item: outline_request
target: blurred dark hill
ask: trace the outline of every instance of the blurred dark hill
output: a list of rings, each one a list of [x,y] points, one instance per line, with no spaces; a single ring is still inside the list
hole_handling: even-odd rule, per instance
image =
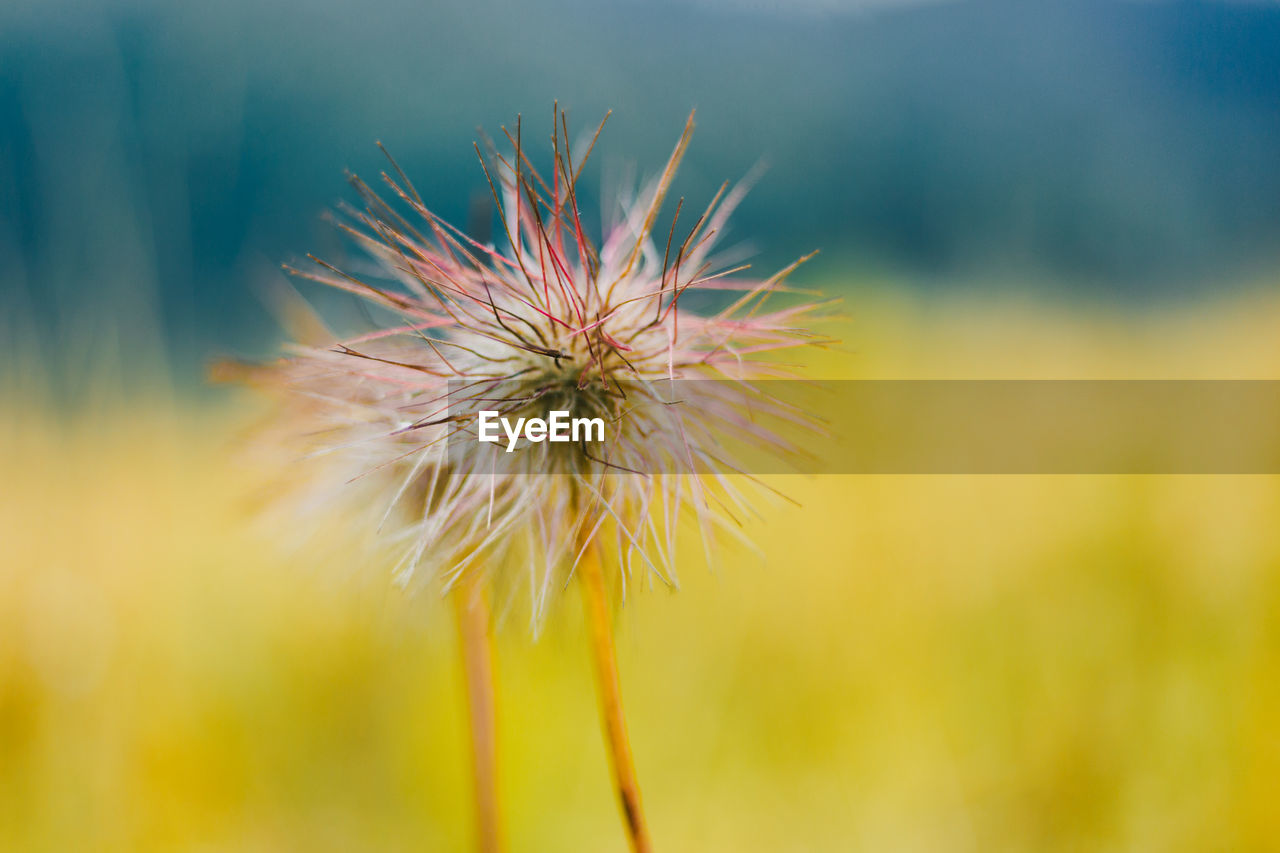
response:
[[[659,168],[693,105],[700,124],[679,189],[698,201],[763,157],[771,166],[736,220],[734,235],[762,249],[761,263],[778,265],[815,246],[827,250],[817,275],[862,267],[934,282],[1021,281],[1131,298],[1215,288],[1275,265],[1280,234],[1280,7],[1274,4],[1074,2],[1067,4],[965,2],[887,5],[842,12],[833,4],[768,7],[735,3],[556,2],[511,6],[486,0],[452,8],[397,0],[349,6],[294,0],[189,4],[17,0],[0,9],[0,308],[62,334],[109,325],[124,352],[146,340],[193,364],[214,348],[261,351],[272,334],[252,291],[278,264],[309,251],[336,257],[342,249],[318,214],[347,194],[342,168],[373,176],[384,166],[372,141],[384,140],[437,211],[461,223],[471,195],[485,186],[470,146],[478,125],[494,133],[522,111],[528,139],[547,137],[553,98],[561,99],[583,130],[614,108],[591,183],[632,163],[643,173]]]

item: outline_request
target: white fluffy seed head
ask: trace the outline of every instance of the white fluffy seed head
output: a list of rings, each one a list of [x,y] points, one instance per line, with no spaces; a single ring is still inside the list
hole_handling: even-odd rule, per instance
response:
[[[598,244],[589,237],[578,206],[578,178],[600,130],[577,158],[570,149],[565,115],[558,112],[550,172],[538,172],[521,146],[518,122],[510,154],[480,156],[497,208],[499,239],[482,244],[431,213],[398,167],[382,177],[394,198],[387,202],[357,177],[352,179],[366,206],[341,227],[377,262],[378,277],[356,277],[315,258],[315,269],[291,272],[351,293],[383,309],[388,321],[359,336],[295,342],[282,360],[248,371],[255,382],[283,394],[275,433],[294,448],[314,454],[294,465],[311,493],[376,517],[384,534],[403,551],[395,572],[401,582],[432,581],[450,587],[465,573],[481,574],[504,594],[526,589],[535,626],[587,548],[610,544],[624,589],[632,571],[670,583],[677,519],[692,514],[706,539],[717,529],[732,529],[749,505],[718,437],[728,433],[767,444],[772,438],[751,411],[767,404],[750,380],[786,375],[767,356],[782,349],[823,343],[806,330],[820,305],[807,302],[767,310],[764,304],[798,263],[765,280],[741,278],[745,268],[720,269],[712,249],[746,186],[720,191],[701,215],[691,216],[680,201],[667,233],[654,234],[655,223],[692,132],[692,114],[665,169],[607,223]],[[488,407],[515,414],[558,408],[607,420],[609,433],[607,460],[582,443],[540,443],[524,447],[501,467],[474,442],[475,411]],[[722,380],[693,405],[670,405],[668,380]],[[690,289],[720,291],[722,304],[712,313],[692,314],[680,301]]]

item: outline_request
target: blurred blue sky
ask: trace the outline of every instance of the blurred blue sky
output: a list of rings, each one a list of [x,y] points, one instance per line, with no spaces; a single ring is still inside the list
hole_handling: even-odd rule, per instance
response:
[[[252,292],[284,262],[310,251],[339,258],[344,250],[319,215],[348,194],[343,168],[372,176],[384,166],[373,140],[383,139],[436,210],[461,223],[471,194],[486,187],[470,146],[479,126],[495,133],[520,111],[533,138],[545,138],[555,97],[584,129],[614,108],[590,184],[633,163],[642,173],[659,168],[692,106],[700,124],[678,189],[696,201],[763,158],[771,166],[736,218],[734,236],[750,240],[768,266],[821,246],[825,252],[812,277],[869,270],[942,288],[985,283],[1141,299],[1225,287],[1276,268],[1280,233],[1280,4],[1212,2],[879,2],[712,0],[658,3],[563,0],[535,4],[254,0],[199,4],[112,0],[8,0],[0,10],[0,309],[64,333],[108,324],[120,348],[155,347],[197,364],[213,349],[261,352],[272,340],[271,324]]]

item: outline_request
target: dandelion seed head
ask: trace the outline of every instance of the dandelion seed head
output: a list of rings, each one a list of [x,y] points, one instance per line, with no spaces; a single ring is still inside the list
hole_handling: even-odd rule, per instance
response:
[[[624,591],[633,571],[672,584],[675,529],[681,516],[692,516],[705,540],[738,524],[752,504],[719,453],[723,431],[768,443],[772,437],[750,412],[763,398],[749,391],[751,380],[786,375],[769,354],[822,341],[807,330],[822,308],[814,302],[766,305],[798,262],[767,279],[749,279],[746,265],[726,268],[714,249],[746,187],[724,187],[696,214],[679,199],[666,229],[654,232],[693,129],[692,114],[662,172],[634,193],[605,206],[606,222],[595,240],[581,212],[579,178],[601,132],[570,145],[567,115],[556,109],[550,168],[537,168],[523,142],[522,124],[503,130],[508,150],[476,148],[498,220],[494,241],[480,242],[433,213],[393,160],[379,191],[352,176],[364,208],[348,210],[340,226],[373,262],[373,272],[356,274],[320,259],[291,273],[355,295],[380,310],[377,326],[356,336],[331,336],[312,320],[281,360],[247,371],[252,380],[274,392],[282,406],[273,428],[280,439],[307,453],[299,460],[312,502],[347,506],[376,517],[380,529],[401,555],[392,573],[399,584],[437,583],[447,590],[468,572],[529,598],[534,625],[588,548],[605,546]],[[476,405],[516,414],[562,409],[608,422],[609,456],[604,460],[583,443],[531,444],[497,463],[474,442]],[[672,405],[658,388],[666,380],[721,379],[716,392],[700,395],[696,405]],[[690,290],[718,291],[719,308],[696,314],[681,302]]]

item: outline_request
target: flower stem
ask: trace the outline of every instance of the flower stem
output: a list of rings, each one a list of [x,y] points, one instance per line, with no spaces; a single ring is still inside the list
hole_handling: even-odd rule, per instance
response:
[[[466,684],[474,782],[475,812],[477,838],[476,849],[482,853],[501,853],[503,846],[497,785],[496,709],[491,625],[487,602],[482,592],[474,582],[463,581],[453,592],[460,647]]]
[[[652,853],[652,844],[642,810],[640,792],[626,726],[617,667],[611,617],[598,550],[591,546],[584,555],[578,569],[582,586],[602,718],[602,724],[621,807],[626,823],[631,848],[634,853]]]

